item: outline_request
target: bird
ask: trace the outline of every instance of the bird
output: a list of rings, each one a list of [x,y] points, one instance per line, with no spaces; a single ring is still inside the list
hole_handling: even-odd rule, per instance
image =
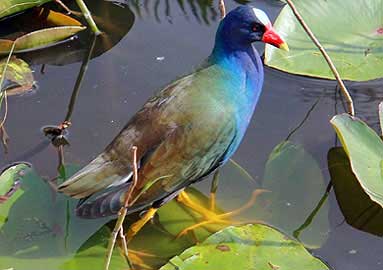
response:
[[[253,46],[255,42],[264,42],[284,50],[288,50],[287,44],[275,30],[265,12],[251,5],[241,5],[231,11],[221,20],[217,29],[214,45],[211,53],[200,67],[190,74],[172,82],[151,97],[131,119],[105,150],[87,165],[58,187],[58,191],[80,200],[76,208],[77,216],[85,218],[98,218],[117,214],[123,205],[127,191],[132,183],[132,147],[137,147],[138,181],[132,196],[140,196],[127,210],[128,214],[136,212],[146,211],[144,218],[134,229],[134,234],[153,216],[158,208],[181,193],[188,186],[204,179],[226,163],[239,147],[247,129],[262,91],[264,76],[263,64],[260,55]]]

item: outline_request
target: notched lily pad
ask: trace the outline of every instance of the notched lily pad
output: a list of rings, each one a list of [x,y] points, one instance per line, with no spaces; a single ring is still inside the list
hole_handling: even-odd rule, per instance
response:
[[[356,1],[333,0],[329,1],[294,0],[294,4],[313,32],[328,52],[343,79],[357,81],[365,81],[383,77],[383,18],[382,0],[372,0],[361,3]],[[333,79],[334,77],[323,57],[304,31],[287,4],[282,10],[275,23],[275,28],[284,38],[289,45],[290,51],[286,53],[267,44],[265,54],[265,63],[274,68],[291,73],[316,77]]]
[[[309,270],[328,270],[329,268],[321,261],[313,256],[299,243],[289,238],[278,231],[268,226],[259,224],[251,224],[239,227],[228,227],[221,231],[216,233],[208,238],[201,244],[188,249],[178,256],[174,257],[164,266],[159,270],[193,270],[239,269],[244,270],[265,269],[269,269],[273,270],[277,269],[292,270],[302,269]]]
[[[343,114],[334,116],[331,122],[339,138],[350,161],[352,170],[363,189],[373,201],[383,207],[383,176],[382,171],[383,149],[383,143],[380,137],[366,124],[358,118],[345,114]]]

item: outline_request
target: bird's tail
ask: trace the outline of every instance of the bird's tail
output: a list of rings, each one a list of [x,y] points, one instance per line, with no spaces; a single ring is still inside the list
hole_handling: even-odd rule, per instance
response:
[[[117,185],[128,181],[132,174],[129,172],[129,168],[122,168],[106,157],[105,155],[101,154],[69,179],[62,184],[58,187],[58,191],[75,198],[81,199],[89,196],[112,185]]]
[[[131,182],[128,182],[116,187],[109,188],[109,189],[98,195],[92,196],[90,198],[82,199],[78,204],[76,208],[76,215],[82,218],[90,219],[95,218],[104,217],[117,214],[124,203],[125,195],[131,184]]]

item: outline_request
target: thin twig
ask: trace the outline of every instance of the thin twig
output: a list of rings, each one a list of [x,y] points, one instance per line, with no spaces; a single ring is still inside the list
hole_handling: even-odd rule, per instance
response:
[[[0,128],[3,127],[3,126],[5,123],[8,113],[8,108],[7,93],[6,91],[3,91],[3,95],[2,95],[4,102],[5,107],[4,111],[4,115],[2,121],[0,123]]]
[[[10,139],[5,129],[4,125],[3,124],[0,128],[0,136],[1,142],[4,148],[4,153],[7,154],[8,152],[8,147],[9,139]]]
[[[219,0],[219,7],[221,19],[223,19],[226,15],[226,10],[224,0]]]
[[[120,232],[120,234],[122,239],[125,243],[123,243],[124,254],[125,254],[130,269],[132,268],[128,257],[128,251],[127,247],[125,237],[122,237],[123,233],[123,224],[127,214],[127,210],[130,204],[130,199],[137,184],[138,180],[138,176],[137,153],[137,146],[132,146],[133,159],[132,163],[133,169],[133,181],[131,185],[126,193],[125,200],[123,207],[119,211],[117,220],[111,236],[108,243],[106,260],[104,270],[108,270],[110,265],[112,255],[116,240]]]
[[[76,2],[80,9],[85,19],[96,36],[100,35],[101,33],[101,32],[94,21],[90,12],[83,0],[76,0]]]
[[[347,89],[330,57],[327,53],[323,46],[320,43],[311,30],[305,22],[300,14],[291,0],[286,0],[287,3],[293,12],[295,16],[310,38],[313,42],[318,48],[324,57],[329,66],[337,81],[339,85],[342,92],[346,99],[348,109],[348,113],[353,116],[355,115],[354,107],[352,98]]]
[[[73,12],[60,0],[54,0],[57,4],[61,6],[67,13],[69,15]]]

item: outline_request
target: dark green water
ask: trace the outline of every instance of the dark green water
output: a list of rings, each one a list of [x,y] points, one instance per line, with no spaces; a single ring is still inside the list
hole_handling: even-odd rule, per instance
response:
[[[183,9],[179,1],[126,1],[119,5],[96,0],[90,7],[111,26],[110,49],[91,60],[72,116],[73,125],[69,130],[70,146],[65,147],[65,162],[80,166],[85,165],[107,145],[153,92],[178,77],[191,71],[199,65],[210,52],[219,18],[218,9],[205,5],[205,1],[185,1]],[[230,165],[223,171],[218,193],[218,204],[227,211],[245,203],[253,189],[262,185],[271,188],[277,201],[270,223],[290,234],[303,223],[322,197],[330,180],[327,157],[330,149],[340,145],[329,122],[333,115],[344,111],[341,99],[334,82],[290,75],[265,67],[265,82],[262,95],[251,124],[244,140],[234,159],[256,179],[258,184],[246,182]],[[33,93],[10,98],[6,129],[11,139],[8,154],[0,153],[0,167],[5,166],[15,161],[26,161],[32,163],[38,174],[48,179],[56,176],[58,163],[56,150],[42,134],[41,128],[46,125],[59,123],[64,119],[74,84],[80,68],[83,50],[87,47],[85,40],[82,45],[77,43],[21,56],[33,66],[37,88]],[[381,212],[370,214],[357,229],[347,223],[339,207],[335,192],[331,190],[329,197],[312,222],[302,233],[302,238],[311,248],[312,253],[322,259],[334,269],[343,270],[379,270],[383,268],[383,242],[379,234],[383,235],[383,219],[377,219]],[[103,238],[95,232],[107,221],[72,221],[80,236],[68,236],[65,223],[53,223],[49,214],[45,222],[50,229],[42,232],[27,240],[22,230],[14,232],[16,240],[11,247],[8,242],[0,242],[0,269],[12,267],[18,269],[78,269],[65,263],[91,235]],[[359,117],[378,130],[377,104],[383,97],[383,80],[364,83],[348,83]],[[268,162],[270,154],[276,146],[287,139],[299,150],[277,164]],[[273,21],[282,6],[276,1],[258,0],[254,4],[268,13]],[[156,235],[151,239],[152,230],[144,230],[134,246],[145,249],[145,244],[156,242]],[[378,222],[382,229],[374,235],[363,230],[369,222]],[[29,212],[28,204],[24,204],[25,208],[17,208],[19,218],[15,224],[29,226],[21,217]],[[37,199],[41,208],[51,203],[50,194],[41,193]],[[260,205],[245,213],[242,218],[250,219],[258,218]],[[104,249],[92,254],[97,268],[104,255]],[[206,181],[198,185],[199,190],[208,194],[210,182]],[[239,4],[233,1],[226,1],[228,11]],[[52,207],[51,212],[66,211],[65,207],[56,209]],[[65,242],[51,241],[61,235]],[[164,257],[170,257],[177,254],[169,250]],[[40,72],[41,64],[46,64],[44,74]],[[263,52],[263,44],[257,44],[258,51]],[[161,258],[152,264],[161,264],[165,258]],[[95,51],[101,53],[101,45]],[[278,190],[278,178],[282,183]],[[116,265],[114,269],[124,269]]]

